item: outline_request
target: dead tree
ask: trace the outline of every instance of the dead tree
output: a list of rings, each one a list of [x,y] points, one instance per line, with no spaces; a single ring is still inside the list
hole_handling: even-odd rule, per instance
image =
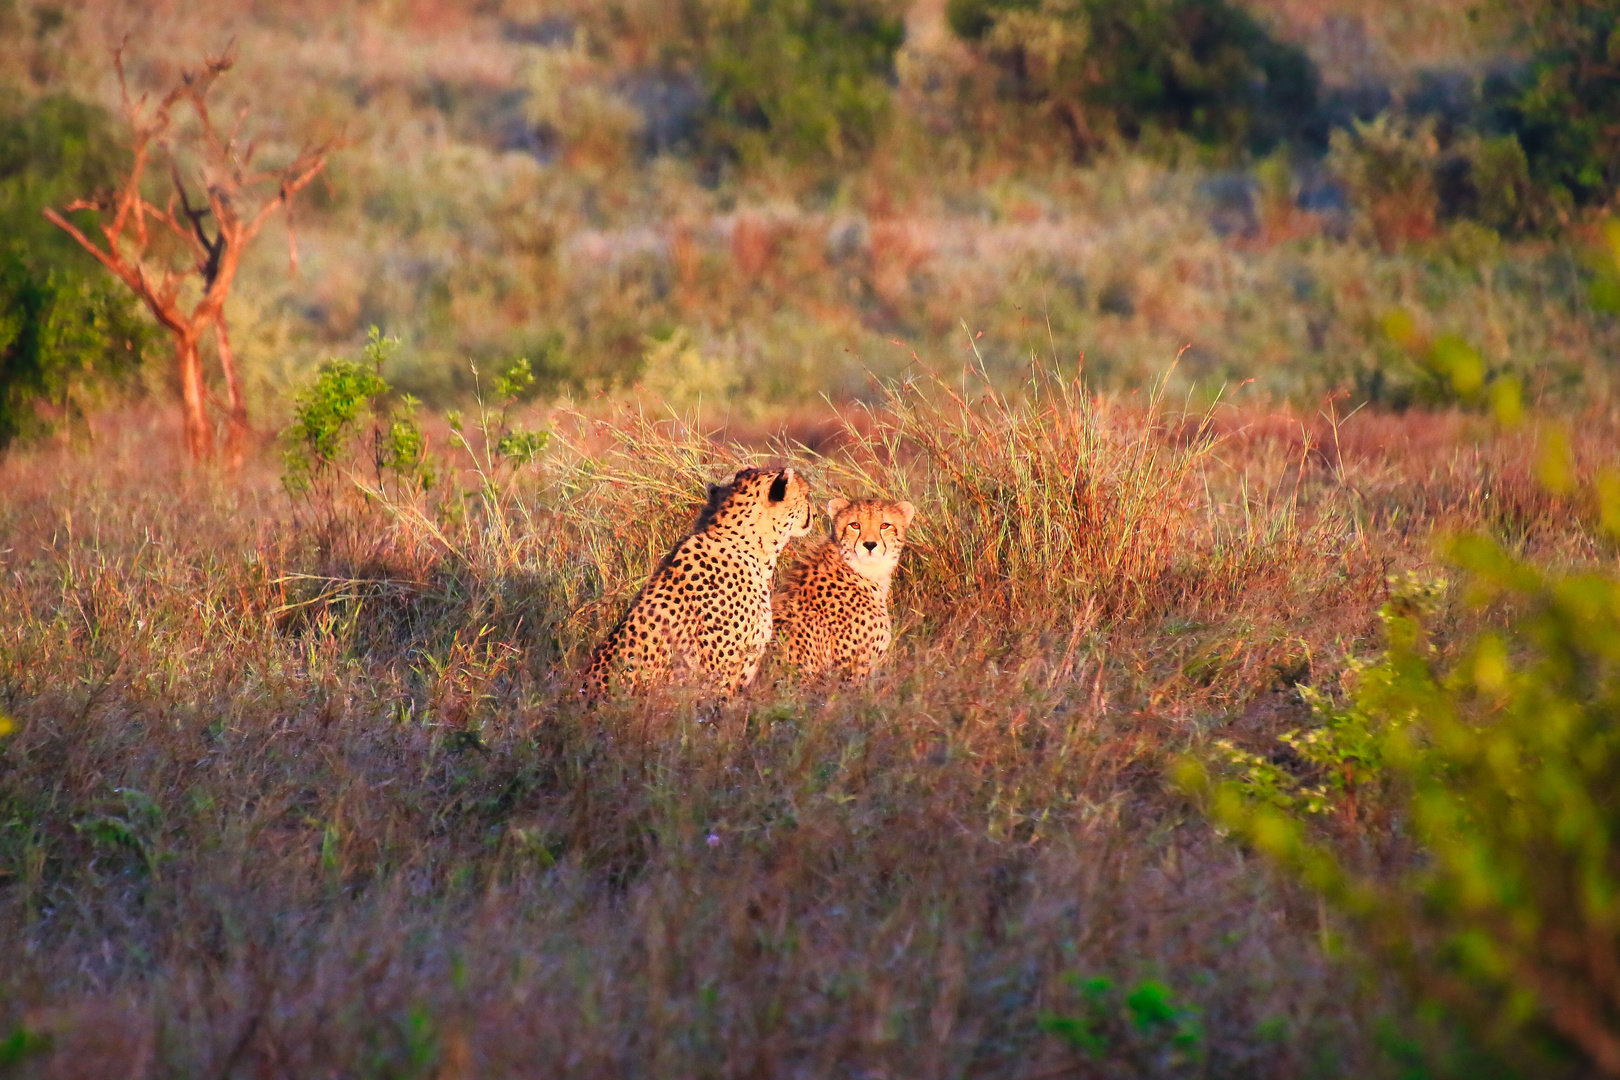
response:
[[[130,98],[121,46],[113,53],[124,113],[133,135],[129,176],[115,190],[71,203],[60,212],[46,208],[44,216],[68,233],[134,292],[171,336],[182,397],[185,447],[193,461],[211,457],[215,445],[208,410],[209,396],[199,345],[212,330],[227,392],[227,457],[233,468],[240,465],[248,428],[246,408],[223,311],[242,254],[270,218],[321,172],[336,141],[306,147],[280,169],[253,172],[254,143],[240,144],[241,115],[228,135],[220,135],[205,100],[214,83],[231,68],[234,58],[228,54],[206,58],[201,69],[184,71],[178,83],[148,113],[146,96]],[[172,189],[163,208],[148,200],[142,190],[148,167],[156,154],[167,158]],[[105,247],[93,241],[64,215],[81,210],[97,210]],[[176,135],[173,115],[177,107],[189,107],[195,118],[194,129]],[[201,198],[195,205],[181,173],[183,167],[193,172]],[[157,239],[166,232],[185,254],[178,258]],[[195,278],[201,296],[187,309],[187,282]],[[289,259],[296,270],[296,250],[289,230]],[[184,139],[185,161],[176,152]]]

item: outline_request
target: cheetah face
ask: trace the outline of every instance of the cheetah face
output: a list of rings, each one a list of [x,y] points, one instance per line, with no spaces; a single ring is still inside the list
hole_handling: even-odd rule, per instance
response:
[[[779,554],[791,538],[809,535],[812,529],[814,509],[809,497],[809,484],[795,469],[789,467],[780,469],[746,468],[738,471],[730,483],[722,487],[710,486],[710,507],[705,510],[705,518],[723,527],[758,536]]]
[[[885,581],[893,574],[904,545],[905,533],[915,514],[914,504],[873,499],[851,501],[835,497],[827,504],[827,512],[833,523],[832,533],[846,563],[857,572],[872,580]]]

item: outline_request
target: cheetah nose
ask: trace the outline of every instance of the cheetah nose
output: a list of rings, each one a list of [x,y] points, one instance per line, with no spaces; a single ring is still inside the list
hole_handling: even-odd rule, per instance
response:
[[[869,552],[874,552],[877,546],[877,541],[867,541],[863,543],[865,547]]]

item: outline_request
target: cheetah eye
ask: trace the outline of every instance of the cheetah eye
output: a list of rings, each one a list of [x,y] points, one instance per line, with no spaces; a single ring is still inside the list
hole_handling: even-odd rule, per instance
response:
[[[847,530],[854,530],[858,531],[860,527],[858,523],[854,522],[850,522],[846,527]]]
[[[880,527],[881,530],[888,530],[893,531],[894,527],[891,523],[887,522],[883,522]]]

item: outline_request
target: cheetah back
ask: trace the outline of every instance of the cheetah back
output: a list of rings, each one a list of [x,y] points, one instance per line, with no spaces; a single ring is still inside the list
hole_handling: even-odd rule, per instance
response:
[[[615,681],[632,691],[671,681],[698,681],[731,693],[751,682],[771,634],[771,582],[779,554],[791,537],[808,533],[812,516],[807,485],[793,470],[743,469],[725,487],[711,487],[709,500],[692,534],[681,540],[655,571],[622,620],[594,652],[586,674],[584,692],[593,699],[604,695]]]

